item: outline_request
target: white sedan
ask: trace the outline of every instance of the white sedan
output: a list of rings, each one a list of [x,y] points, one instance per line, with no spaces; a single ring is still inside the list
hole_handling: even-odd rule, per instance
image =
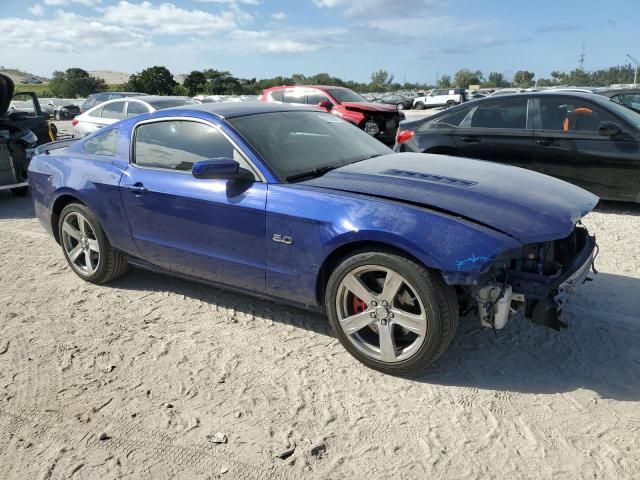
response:
[[[111,100],[100,104],[75,117],[72,122],[73,130],[73,134],[75,138],[80,138],[90,134],[105,126],[116,122],[122,119],[132,117],[137,115],[180,106],[201,103],[188,97],[172,96],[141,96],[137,97],[130,97]]]

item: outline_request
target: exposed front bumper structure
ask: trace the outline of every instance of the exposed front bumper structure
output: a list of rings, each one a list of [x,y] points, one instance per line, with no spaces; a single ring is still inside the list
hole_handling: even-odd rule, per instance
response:
[[[493,281],[482,284],[473,295],[477,301],[481,321],[483,325],[497,329],[502,328],[513,313],[524,308],[525,317],[535,323],[558,330],[567,326],[561,319],[562,308],[575,290],[587,280],[597,254],[597,245],[594,236],[589,235],[586,229],[578,226],[567,239],[534,246],[525,246],[524,253],[528,252],[532,256],[521,259],[501,259],[503,263],[511,262],[512,268],[495,270]],[[559,264],[560,257],[568,259],[556,272],[549,271]],[[531,247],[538,253],[533,255]],[[509,306],[508,310],[504,309],[505,304]],[[552,252],[550,260],[548,252]]]

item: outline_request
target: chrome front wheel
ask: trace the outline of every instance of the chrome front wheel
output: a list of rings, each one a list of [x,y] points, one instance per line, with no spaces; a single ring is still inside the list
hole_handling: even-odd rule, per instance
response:
[[[454,335],[458,320],[458,302],[454,287],[447,286],[440,273],[430,270],[413,260],[393,251],[381,249],[355,252],[335,266],[326,284],[325,307],[330,322],[338,338],[346,350],[367,366],[391,374],[413,373],[427,368],[446,349]]]
[[[364,265],[349,272],[340,283],[336,303],[339,325],[351,343],[361,352],[371,358],[387,363],[400,362],[414,355],[424,343],[427,332],[427,318],[424,307],[415,288],[403,275],[389,268],[378,265]]]

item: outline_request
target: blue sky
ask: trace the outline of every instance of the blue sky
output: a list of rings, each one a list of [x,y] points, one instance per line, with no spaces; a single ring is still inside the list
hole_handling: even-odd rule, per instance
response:
[[[229,71],[240,77],[268,77],[298,73],[310,74],[324,72],[347,79],[368,81],[372,71],[383,68],[395,75],[396,79],[434,83],[437,74],[453,74],[461,68],[480,69],[487,75],[492,71],[502,72],[510,78],[519,69],[533,70],[542,78],[554,69],[569,70],[576,67],[582,44],[586,47],[585,68],[589,70],[624,63],[626,52],[640,58],[639,28],[640,8],[636,0],[614,1],[596,9],[585,1],[540,0],[523,2],[484,0],[126,0],[0,0],[0,31],[3,45],[0,63],[49,77],[53,71],[77,66],[89,70],[112,70],[133,73],[154,65],[165,65],[175,74],[209,67]]]

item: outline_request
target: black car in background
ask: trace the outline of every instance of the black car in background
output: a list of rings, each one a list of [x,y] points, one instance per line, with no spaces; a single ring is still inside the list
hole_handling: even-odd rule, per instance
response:
[[[559,178],[582,187],[605,199],[635,202],[640,202],[640,114],[602,96],[589,93],[561,92],[549,92],[524,93],[481,99],[454,107],[425,119],[401,122],[396,138],[395,151],[436,153],[487,160],[523,167]]]
[[[396,105],[399,111],[400,110],[404,109],[408,110],[412,108],[413,104],[413,99],[403,95],[397,94],[385,94],[377,99],[376,102],[380,103]]]
[[[100,93],[96,93],[89,95],[85,101],[80,108],[80,113],[84,113],[91,108],[97,105],[105,102],[109,100],[117,99],[121,98],[145,95],[144,93],[134,92],[104,92]]]
[[[71,104],[65,104],[54,109],[54,120],[69,120],[74,118],[81,113],[79,105]]]

